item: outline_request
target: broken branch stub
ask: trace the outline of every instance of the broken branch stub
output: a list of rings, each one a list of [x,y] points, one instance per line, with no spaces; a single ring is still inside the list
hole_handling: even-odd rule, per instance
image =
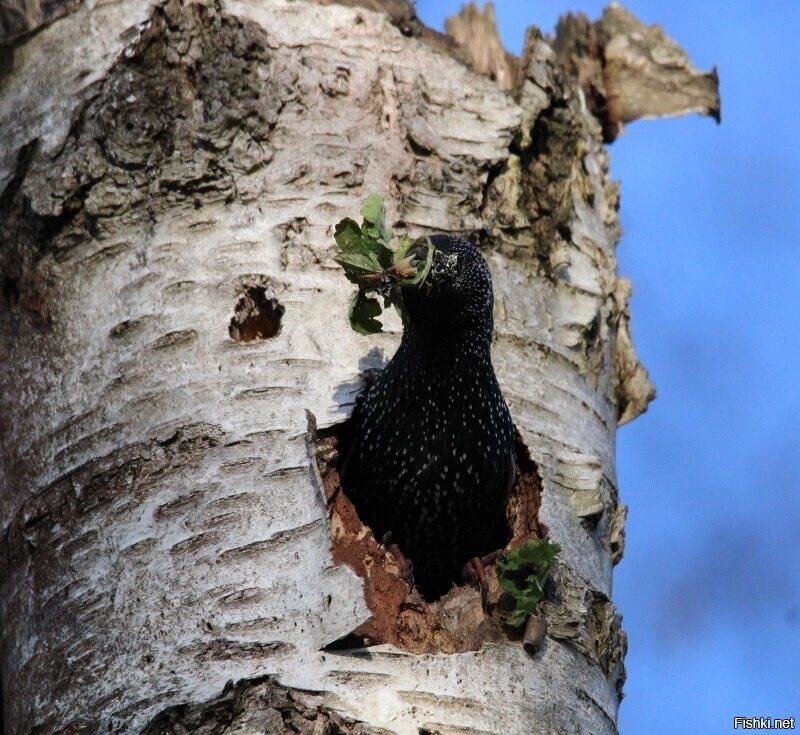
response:
[[[601,121],[606,142],[614,140],[622,130],[624,124],[639,119],[678,116],[693,113],[710,116],[720,123],[721,111],[718,76],[715,68],[708,72],[699,72],[694,68],[685,52],[656,25],[646,26],[628,11],[616,4],[606,8],[601,19],[592,23],[583,15],[566,15],[559,21],[553,45],[559,64],[573,75],[581,86],[594,113]]]
[[[448,17],[445,22],[446,32],[464,53],[471,68],[478,73],[488,76],[496,81],[500,89],[511,90],[515,83],[518,61],[513,55],[506,51],[500,38],[496,23],[493,3],[487,2],[482,10],[478,9],[473,1],[462,8],[458,14]]]

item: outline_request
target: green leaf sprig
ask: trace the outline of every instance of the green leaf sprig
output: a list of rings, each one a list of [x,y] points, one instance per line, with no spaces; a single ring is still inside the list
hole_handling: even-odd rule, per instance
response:
[[[496,562],[499,585],[508,595],[513,603],[513,609],[501,609],[501,616],[506,624],[515,627],[523,625],[536,608],[544,595],[544,586],[551,567],[561,548],[558,544],[539,539],[533,539],[520,546],[508,551]]]
[[[336,224],[334,236],[338,246],[338,252],[334,259],[343,267],[347,279],[359,287],[349,310],[350,323],[354,330],[365,335],[380,332],[383,325],[377,318],[385,307],[395,306],[405,323],[407,319],[400,286],[415,286],[423,282],[430,269],[433,257],[433,248],[427,237],[416,242],[427,242],[428,249],[427,260],[413,263],[407,254],[414,241],[404,235],[396,249],[391,248],[392,231],[386,224],[385,205],[381,196],[373,193],[365,201],[361,210],[363,221],[361,225],[348,217]],[[370,293],[375,293],[383,299],[383,307],[378,299]]]

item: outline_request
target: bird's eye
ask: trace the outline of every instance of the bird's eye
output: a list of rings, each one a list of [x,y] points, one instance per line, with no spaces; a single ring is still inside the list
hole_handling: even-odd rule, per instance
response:
[[[452,253],[446,254],[439,250],[434,253],[434,258],[431,267],[431,273],[436,281],[440,280],[451,279],[456,275],[458,264],[458,253]]]

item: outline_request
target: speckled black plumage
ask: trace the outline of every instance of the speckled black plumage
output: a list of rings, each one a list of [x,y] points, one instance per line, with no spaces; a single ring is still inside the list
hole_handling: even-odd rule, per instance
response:
[[[414,581],[427,598],[439,597],[457,580],[465,561],[496,549],[504,524],[504,505],[515,476],[514,449],[515,434],[509,411],[500,391],[491,362],[490,349],[493,326],[493,293],[489,268],[472,244],[449,235],[431,236],[436,251],[432,271],[421,288],[403,288],[410,319],[397,352],[357,406],[354,417],[354,439],[341,473],[344,489],[379,540],[388,532],[413,564]]]

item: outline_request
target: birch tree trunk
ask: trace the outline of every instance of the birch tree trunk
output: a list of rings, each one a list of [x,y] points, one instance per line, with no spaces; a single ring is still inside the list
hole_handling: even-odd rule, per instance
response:
[[[594,26],[581,18],[566,20],[552,45],[531,28],[521,61],[499,51],[490,16],[471,11],[450,29],[459,44],[424,28],[400,0],[345,6],[298,0],[211,0],[203,2],[120,0],[96,4],[6,5],[0,17],[7,42],[0,82],[0,265],[3,368],[0,375],[2,688],[5,734],[142,732],[615,734],[626,641],[611,601],[611,567],[622,556],[625,508],[618,498],[614,461],[615,427],[644,411],[654,392],[633,350],[628,329],[630,285],[616,275],[618,188],[609,179],[605,141],[636,116],[718,111],[715,75],[697,75],[670,41],[616,7]],[[481,245],[493,271],[496,296],[495,366],[538,480],[525,501],[537,527],[563,548],[543,610],[548,635],[530,653],[504,631],[483,626],[479,592],[463,586],[437,606],[401,596],[367,648],[348,648],[346,642],[380,616],[379,570],[398,583],[391,556],[370,539],[370,564],[335,560],[336,543],[357,531],[323,495],[327,476],[314,434],[348,418],[365,369],[382,365],[399,342],[399,320],[369,339],[353,332],[346,321],[351,288],[333,261],[332,227],[374,191],[385,196],[396,232],[459,232]]]

